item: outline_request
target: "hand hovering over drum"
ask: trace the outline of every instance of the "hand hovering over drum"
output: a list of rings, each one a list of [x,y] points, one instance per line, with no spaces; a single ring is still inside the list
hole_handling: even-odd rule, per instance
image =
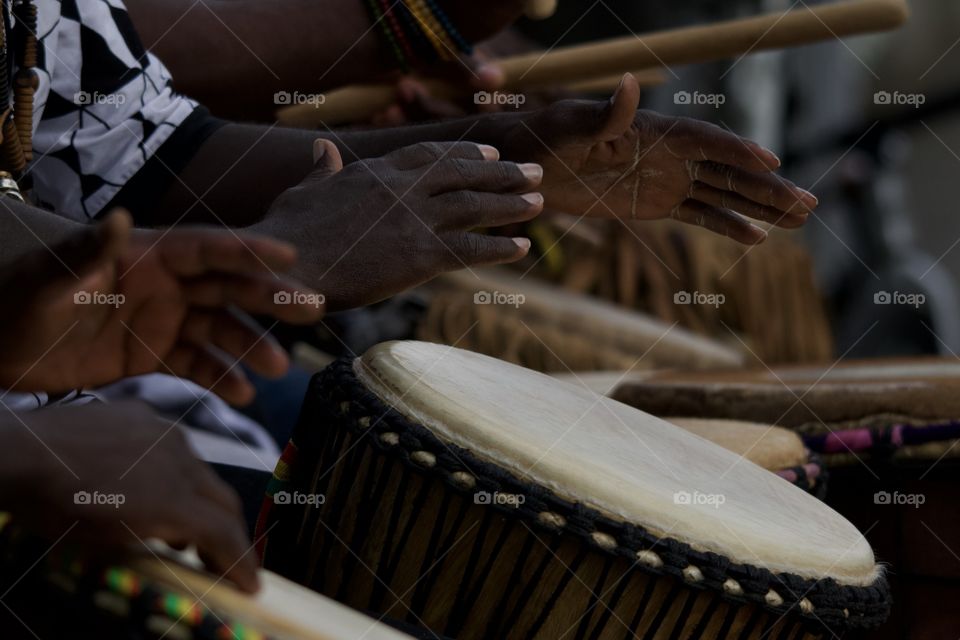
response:
[[[628,219],[673,218],[686,223],[701,226],[746,244],[760,243],[767,236],[763,230],[745,220],[745,216],[786,228],[801,227],[817,204],[817,198],[772,172],[781,164],[772,152],[712,124],[685,118],[668,117],[648,111],[638,111],[639,88],[635,79],[628,73],[610,102],[563,101],[524,117],[506,133],[500,146],[506,157],[540,162],[545,170],[542,188],[547,208],[579,215]]]
[[[60,392],[108,383],[127,376],[159,371],[188,378],[237,404],[250,401],[255,391],[234,362],[239,359],[261,376],[282,375],[289,364],[285,352],[244,313],[266,314],[294,324],[319,320],[323,311],[320,299],[306,294],[310,291],[276,274],[288,271],[297,259],[294,248],[271,239],[235,235],[232,231],[198,228],[162,231],[132,230],[126,213],[115,213],[99,226],[80,231],[61,246],[36,251],[20,261],[0,284],[0,292],[9,311],[0,320],[0,388],[28,391]]]
[[[516,261],[526,254],[531,243],[525,238],[494,237],[475,232],[475,228],[494,227],[530,220],[541,212],[544,198],[536,191],[543,172],[539,166],[499,162],[496,149],[467,142],[423,143],[405,147],[380,158],[357,161],[344,168],[337,148],[329,141],[317,140],[314,147],[316,168],[300,185],[286,191],[276,200],[266,218],[250,228],[298,245],[302,258],[294,274],[325,293],[329,308],[348,308],[372,303],[431,279],[442,272],[474,266]]]
[[[146,552],[141,543],[153,537],[179,548],[194,546],[209,569],[232,580],[243,589],[253,592],[257,587],[257,561],[247,536],[239,498],[206,464],[195,458],[178,428],[138,403],[96,404],[48,408],[20,414],[0,414],[0,456],[3,460],[0,489],[3,510],[11,513],[14,522],[56,541],[63,535],[93,551],[116,552],[125,546],[136,552]]]

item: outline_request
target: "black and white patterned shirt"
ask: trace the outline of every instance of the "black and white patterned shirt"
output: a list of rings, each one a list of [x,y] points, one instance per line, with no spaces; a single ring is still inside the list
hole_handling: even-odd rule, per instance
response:
[[[170,73],[157,58],[145,50],[121,0],[35,0],[38,11],[38,87],[34,104],[33,163],[27,168],[33,182],[32,196],[45,209],[85,223],[102,211],[175,133],[188,139],[189,156],[216,125],[196,123],[209,117],[197,103],[173,92]],[[279,456],[275,443],[260,425],[238,413],[208,391],[188,381],[159,373],[125,379],[92,392],[78,391],[51,398],[47,394],[0,391],[0,405],[15,411],[27,411],[55,404],[79,404],[92,401],[137,398],[177,421],[208,432],[229,436],[269,459]],[[168,159],[161,168],[163,173],[179,162]],[[151,194],[131,196],[149,200]]]
[[[144,48],[121,0],[35,0],[38,10],[38,65],[39,85],[34,104],[34,160],[28,170],[32,176],[34,198],[46,208],[73,219],[86,221],[96,216],[198,107],[197,103],[173,92],[170,74],[163,64]]]

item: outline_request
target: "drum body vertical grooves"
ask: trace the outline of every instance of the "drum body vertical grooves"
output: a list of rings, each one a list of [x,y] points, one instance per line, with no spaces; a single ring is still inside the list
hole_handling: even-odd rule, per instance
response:
[[[568,638],[599,639],[644,638],[657,639],[697,637],[707,638],[816,637],[794,616],[781,616],[751,604],[736,605],[707,590],[692,588],[676,578],[633,571],[629,560],[592,549],[573,537],[543,531],[472,501],[474,496],[457,492],[441,481],[391,459],[365,443],[363,435],[326,432],[330,448],[323,457],[341,459],[330,474],[302,490],[327,496],[322,506],[301,508],[299,534],[281,543],[284,533],[278,524],[272,532],[265,566],[361,610],[430,629],[447,638]],[[275,557],[288,554],[308,561],[283,563]],[[271,553],[280,545],[283,553]]]
[[[683,567],[688,557],[671,557],[678,547],[659,548],[666,563],[662,572],[643,571],[629,555],[601,548],[575,532],[593,531],[590,514],[574,504],[562,533],[536,524],[507,506],[490,506],[434,468],[420,468],[415,457],[425,433],[397,424],[405,418],[383,406],[363,406],[349,363],[339,362],[316,377],[294,438],[299,452],[289,489],[325,497],[320,505],[274,505],[264,561],[266,567],[375,616],[398,619],[451,638],[691,638],[817,638],[828,628],[815,619],[798,615],[796,605],[776,609],[711,588],[728,571],[737,571],[746,592],[763,593],[772,577],[757,569],[735,565],[718,557],[700,558],[706,584],[694,584],[676,575],[676,566]],[[864,597],[865,613],[885,608],[882,585]],[[364,426],[357,426],[357,407],[362,409]],[[806,586],[789,583],[793,589],[807,594]],[[437,461],[447,454],[437,450]]]

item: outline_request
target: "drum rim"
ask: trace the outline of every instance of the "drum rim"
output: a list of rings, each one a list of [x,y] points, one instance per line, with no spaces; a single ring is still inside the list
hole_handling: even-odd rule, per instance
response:
[[[354,369],[355,356],[344,356],[312,378],[308,400],[327,405],[329,428],[345,428],[359,436],[373,433],[376,437],[365,438],[380,454],[395,457],[406,466],[439,479],[461,495],[486,490],[525,495],[523,504],[512,507],[499,504],[485,505],[512,519],[521,519],[552,532],[576,537],[596,551],[625,558],[633,563],[631,570],[673,577],[694,589],[711,589],[730,601],[755,604],[778,614],[798,615],[839,628],[876,628],[888,617],[890,606],[889,585],[881,571],[871,586],[842,585],[832,578],[812,579],[789,573],[776,574],[765,568],[735,562],[716,553],[698,551],[684,541],[655,535],[642,526],[616,520],[595,509],[565,499],[538,485],[519,480],[508,470],[480,458],[464,448],[444,440],[390,406],[364,384]],[[319,430],[303,423],[295,434],[308,440],[297,440],[297,448],[308,447],[311,432],[319,439]]]

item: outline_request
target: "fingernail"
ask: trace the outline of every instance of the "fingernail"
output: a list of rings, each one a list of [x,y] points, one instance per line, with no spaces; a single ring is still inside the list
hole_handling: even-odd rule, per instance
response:
[[[767,239],[768,235],[768,232],[761,228],[755,225],[751,225],[753,229],[757,231],[759,236],[759,241],[761,242]]]
[[[478,146],[484,159],[490,161],[494,161],[498,160],[500,156],[499,152],[496,148],[489,145],[480,144]]]
[[[610,99],[611,103],[615,103],[618,97],[624,86],[626,78],[626,73],[621,79],[613,95]]]
[[[529,239],[524,237],[516,237],[512,238],[513,242],[520,248],[524,251],[528,251],[530,249],[531,243]]]
[[[315,139],[313,146],[313,160],[315,164],[320,161],[326,153],[327,149],[325,144],[323,143],[322,139]]]
[[[542,180],[543,174],[543,169],[541,165],[533,163],[525,163],[523,164],[519,164],[518,166],[523,174],[527,179],[538,183]]]
[[[774,159],[776,167],[778,168],[782,166],[782,162],[780,158],[774,152],[767,150],[770,156]]]
[[[812,193],[802,188],[798,188],[798,189],[802,195],[804,200],[809,203],[814,207],[818,205],[819,201],[817,197]]]
[[[521,195],[521,198],[533,205],[542,205],[544,201],[543,195],[538,192],[532,192]]]

